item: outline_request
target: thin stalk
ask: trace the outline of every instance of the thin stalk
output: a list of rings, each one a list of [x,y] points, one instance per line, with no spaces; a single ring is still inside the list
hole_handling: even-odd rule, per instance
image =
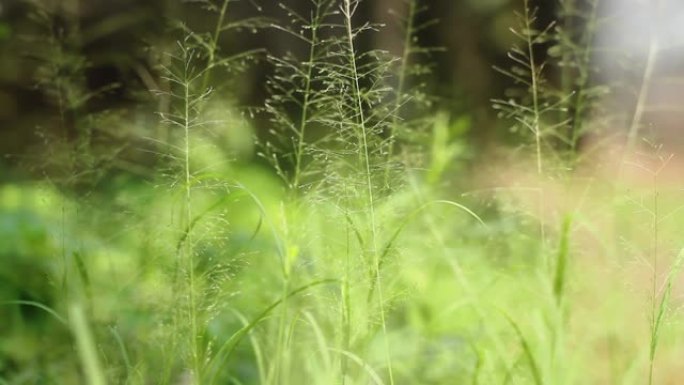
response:
[[[354,41],[354,33],[352,25],[352,21],[353,11],[351,6],[352,0],[344,0],[344,5],[343,13],[345,17],[349,54],[349,63],[352,71],[353,91],[357,110],[358,108],[358,122],[360,130],[361,138],[360,144],[362,148],[362,155],[365,161],[365,167],[369,216],[371,228],[371,241],[372,253],[374,260],[374,266],[379,303],[382,328],[384,336],[389,379],[390,385],[394,385],[394,379],[384,309],[384,300],[379,269],[380,265],[380,258],[377,248],[377,233],[372,180],[371,176],[370,155],[367,136],[368,136],[363,105],[363,101],[361,93]]]
[[[342,320],[343,346],[343,351],[349,351],[351,343],[351,315],[350,282],[351,263],[350,258],[351,252],[350,248],[351,244],[349,223],[347,223],[345,228],[346,230],[346,242],[345,275],[342,288],[343,304]],[[341,367],[342,385],[345,385],[348,369],[348,357],[341,354]]]
[[[410,0],[408,13],[406,21],[403,50],[400,64],[398,81],[394,109],[394,115],[390,126],[389,139],[389,145],[387,153],[387,163],[384,180],[386,189],[389,187],[390,171],[391,159],[393,155],[395,144],[395,137],[397,125],[399,124],[400,116],[399,112],[404,101],[403,94],[407,79],[407,74],[410,56],[412,52],[412,40],[414,33],[414,26],[417,9],[416,0]]]
[[[318,35],[319,22],[321,10],[321,4],[317,2],[315,14],[311,21],[311,38],[307,66],[303,100],[302,103],[302,110],[297,132],[297,143],[295,151],[295,157],[294,176],[289,189],[296,194],[301,183],[302,171],[302,157],[311,101],[312,85],[312,80]],[[289,257],[287,254],[284,259],[283,272],[284,276],[283,291],[283,302],[281,308],[281,315],[279,323],[278,330],[276,353],[279,359],[283,359],[282,355],[284,352],[285,322],[289,309],[289,302],[286,294],[290,291],[291,281],[289,261]],[[277,360],[273,369],[273,383],[280,383],[283,381],[282,376],[282,365],[280,360]],[[271,381],[270,375],[268,381]]]
[[[575,11],[576,5],[576,0],[561,0],[559,6],[561,9],[561,15],[563,18],[563,28],[566,33],[572,33],[574,24],[573,18],[568,15],[571,14]],[[561,87],[564,94],[569,95],[573,90],[573,69],[569,66],[565,65],[561,67]],[[563,54],[561,59],[563,63],[569,63],[573,59],[572,50],[563,49]],[[559,115],[559,119],[563,120],[564,116],[562,112]],[[557,41],[562,42],[562,37],[561,35]]]
[[[540,128],[539,92],[538,87],[539,82],[534,51],[534,39],[531,33],[533,29],[529,5],[529,0],[524,0],[524,9],[525,15],[524,19],[526,32],[525,30],[530,68],[532,101],[533,104],[532,109],[533,116],[532,129],[535,136],[536,157],[537,171],[538,175],[542,175],[541,133]]]
[[[574,111],[571,130],[571,153],[574,155],[577,149],[577,145],[580,137],[582,123],[580,122],[583,113],[586,107],[585,102],[586,97],[585,93],[589,83],[589,69],[591,60],[592,44],[596,31],[596,20],[598,16],[598,0],[592,2],[592,9],[589,21],[588,21],[585,33],[583,37],[583,51],[579,69],[580,73],[579,78],[580,82],[575,100]]]
[[[549,268],[549,263],[545,253],[546,237],[544,213],[545,211],[545,192],[542,184],[543,171],[541,141],[541,132],[540,123],[541,117],[538,86],[540,81],[535,58],[534,48],[536,37],[533,33],[533,19],[535,16],[531,14],[529,4],[530,0],[524,0],[524,20],[525,28],[524,35],[526,38],[529,64],[532,100],[532,121],[531,128],[535,136],[536,166],[540,184],[538,190],[540,195],[539,202],[539,206],[541,254],[544,259],[545,267]]]
[[[220,10],[219,15],[215,29],[211,39],[208,51],[209,56],[207,61],[206,70],[203,76],[202,83],[202,90],[206,90],[209,85],[212,67],[215,65],[216,57],[216,52],[218,47],[218,43],[220,35],[226,16],[227,16],[228,6],[231,0],[224,0],[223,4]]]
[[[191,174],[190,167],[190,88],[189,59],[187,50],[185,53],[183,92],[184,90],[184,112],[183,123],[185,144],[184,153],[185,185],[185,210],[186,222],[190,225],[192,218]],[[197,341],[197,312],[195,296],[194,258],[192,247],[192,232],[188,231],[184,244],[185,257],[187,261],[189,280],[190,322],[190,334],[191,350],[193,370],[193,381],[200,377],[200,362]]]
[[[655,342],[655,331],[658,326],[657,305],[658,287],[657,289],[658,253],[659,231],[659,216],[658,193],[658,173],[656,172],[653,176],[653,220],[652,225],[653,237],[652,254],[653,262],[651,303],[652,307],[651,316],[651,347],[653,347]],[[655,355],[655,350],[652,348],[649,357],[649,379],[648,384],[653,385],[653,378]]]
[[[61,202],[60,219],[61,223],[60,244],[60,249],[63,268],[61,285],[67,301],[70,295],[67,285],[69,275],[69,262],[67,258],[66,247],[66,198],[64,194],[61,194]],[[55,76],[55,86],[57,90],[57,102],[59,114],[59,130],[64,144],[70,151],[68,128],[66,122],[66,100],[64,80],[62,76]],[[57,52],[55,60],[50,62],[49,64],[53,73],[58,74],[61,72],[57,63],[62,63],[64,54],[63,44],[54,34],[52,37],[57,44]],[[74,174],[72,158],[72,154],[68,153],[68,165],[72,175]],[[70,182],[71,178],[64,178],[67,184]],[[49,29],[54,30],[54,25],[51,24]]]
[[[659,51],[659,39],[652,26],[649,46],[649,50],[639,91],[634,113],[629,128],[626,150],[628,154],[634,150],[634,149],[645,110],[647,101],[649,96],[649,92],[657,61],[657,55]]]
[[[289,363],[289,355],[285,357],[287,343],[286,328],[286,321],[289,310],[289,299],[287,295],[290,291],[291,283],[289,260],[289,255],[285,255],[283,268],[284,278],[282,293],[282,300],[280,316],[278,323],[277,345],[275,351],[277,359],[274,360],[274,365],[271,369],[272,377],[270,373],[267,379],[267,383],[279,384],[288,382],[283,379],[284,366]]]
[[[302,115],[299,123],[297,148],[295,155],[295,171],[292,188],[298,189],[300,182],[302,170],[302,155],[304,147],[305,130],[306,130],[311,97],[312,79],[316,49],[316,45],[318,38],[318,25],[321,9],[320,3],[316,5],[316,13],[311,24],[311,39],[309,55],[309,60],[307,64],[306,82],[304,92],[304,98],[302,106]]]
[[[302,157],[311,101],[312,85],[312,80],[318,35],[319,22],[321,11],[321,4],[317,2],[315,14],[312,16],[311,25],[311,36],[307,66],[304,93],[302,105],[302,110],[297,132],[297,143],[295,153],[295,157],[294,176],[290,188],[296,193],[301,183],[302,171]],[[284,298],[281,310],[281,317],[278,328],[277,351],[279,357],[283,351],[283,341],[285,329],[285,321],[288,311],[289,305],[286,294],[290,291],[290,276],[289,257],[285,257],[283,293]],[[275,383],[282,382],[281,375],[281,366],[277,360],[274,373],[275,377]]]
[[[666,159],[661,159],[661,164],[657,170],[652,173],[652,186],[653,204],[652,217],[652,270],[651,307],[650,338],[649,367],[649,377],[648,384],[652,385],[653,381],[655,357],[658,342],[659,332],[671,290],[673,276],[678,272],[680,264],[679,255],[675,264],[669,273],[665,285],[666,287],[658,306],[658,296],[659,292],[657,284],[659,263],[659,232],[660,214],[658,184],[658,179],[661,172],[667,167],[673,156]]]

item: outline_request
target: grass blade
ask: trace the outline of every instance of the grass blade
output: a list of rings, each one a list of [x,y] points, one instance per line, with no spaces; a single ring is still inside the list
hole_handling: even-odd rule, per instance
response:
[[[524,335],[521,329],[517,323],[513,319],[513,318],[506,313],[502,311],[504,316],[513,328],[520,342],[523,349],[524,354],[527,359],[534,382],[537,385],[544,385],[541,373],[533,352],[531,345]]]
[[[45,305],[38,302],[33,301],[21,300],[13,300],[9,301],[0,302],[0,305],[19,305],[30,306],[38,308],[45,311],[52,316],[61,323],[65,325],[69,325],[68,324],[67,320],[53,309]]]
[[[569,246],[570,234],[573,220],[572,215],[568,214],[564,218],[561,230],[558,250],[557,254],[556,267],[553,284],[553,289],[554,295],[558,304],[562,303],[564,292],[566,277],[567,261],[569,253]]]
[[[102,367],[99,361],[95,341],[87,321],[83,307],[77,303],[72,303],[69,307],[69,315],[70,325],[76,341],[77,349],[83,368],[85,376],[89,385],[105,385],[107,384]]]
[[[211,384],[215,383],[219,372],[218,364],[227,362],[230,357],[243,337],[270,314],[276,308],[283,302],[288,299],[306,291],[314,287],[339,282],[334,279],[326,279],[313,282],[298,288],[290,292],[284,297],[277,300],[267,307],[248,324],[244,326],[230,337],[220,348],[214,358],[209,364],[210,368],[207,373],[213,372],[211,380],[205,383]]]

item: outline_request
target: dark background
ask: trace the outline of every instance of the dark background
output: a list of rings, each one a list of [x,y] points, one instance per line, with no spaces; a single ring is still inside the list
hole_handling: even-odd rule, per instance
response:
[[[151,91],[160,86],[158,55],[181,38],[171,20],[184,20],[194,31],[205,32],[215,16],[203,9],[201,1],[156,0],[141,1],[129,0],[112,1],[92,0],[46,1],[14,1],[0,3],[0,150],[6,170],[19,170],[23,177],[32,173],[19,165],[42,149],[37,145],[59,129],[53,121],[61,113],[41,84],[42,72],[56,45],[82,62],[70,75],[84,90],[98,93],[80,108],[81,115],[106,111],[128,121],[132,120],[154,126],[158,119],[154,112],[164,108]],[[514,40],[509,29],[517,23],[513,11],[522,8],[522,1],[496,0],[424,0],[427,10],[419,16],[419,22],[434,20],[438,22],[420,33],[421,46],[441,48],[422,60],[431,65],[434,73],[424,79],[428,92],[436,97],[436,109],[448,110],[454,116],[467,116],[473,123],[469,134],[475,147],[506,139],[507,130],[492,112],[490,99],[502,96],[510,81],[492,69],[492,65],[509,66],[506,53]],[[404,0],[365,0],[357,18],[358,23],[367,20],[387,25],[379,33],[371,34],[364,40],[362,49],[381,48],[400,55],[403,36],[390,10],[400,14],[407,10]],[[261,47],[271,53],[302,50],[295,40],[271,28],[256,31],[240,31],[222,36],[220,49],[227,54]],[[272,69],[265,60],[259,60],[228,87],[240,106],[261,106],[266,95],[265,79]],[[240,0],[232,3],[229,18],[235,20],[259,16],[282,22],[284,14],[275,0]],[[139,134],[109,128],[98,138],[104,146],[128,141],[133,147]],[[541,24],[553,18],[556,1],[543,1],[538,3]],[[287,0],[285,4],[296,9],[307,9],[308,0]],[[145,157],[130,158],[128,163],[144,166],[153,160]],[[257,120],[257,131],[268,129]],[[79,136],[74,128],[67,138]]]

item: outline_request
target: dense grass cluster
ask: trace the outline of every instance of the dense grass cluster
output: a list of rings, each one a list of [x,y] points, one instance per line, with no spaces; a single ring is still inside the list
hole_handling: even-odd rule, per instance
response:
[[[600,26],[599,0],[563,0],[556,21],[543,25],[532,2],[521,1],[509,66],[493,68],[510,79],[510,91],[493,101],[493,110],[516,134],[514,148],[472,155],[467,132],[474,129],[468,117],[451,117],[427,91],[432,59],[441,49],[421,46],[419,34],[435,23],[422,17],[429,0],[404,0],[394,14],[404,37],[401,53],[365,48],[358,40],[383,28],[359,12],[362,0],[310,0],[303,7],[280,3],[280,19],[265,18],[255,5],[253,16],[237,20],[231,11],[235,0],[200,1],[213,22],[202,29],[175,20],[169,23],[176,42],[148,50],[155,74],[146,82],[156,104],[137,118],[84,108],[109,89],[87,92],[77,46],[86,37],[74,27],[61,34],[49,9],[36,6],[35,23],[44,27],[36,83],[58,112],[45,122],[56,127],[32,156],[20,159],[38,176],[36,181],[0,185],[0,340],[0,384],[388,384],[675,384],[682,380],[679,276],[683,261],[679,214],[681,191],[666,175],[675,161],[659,145],[638,147],[644,102],[638,96],[631,119],[618,119],[605,110],[611,87],[599,82],[595,42]],[[281,54],[262,51],[224,52],[222,40],[259,31],[287,36],[303,49]],[[246,107],[232,90],[242,74],[256,64],[270,67],[264,105]],[[149,169],[121,159],[121,152],[149,153],[153,165]],[[253,134],[256,125],[267,125],[267,132]]]

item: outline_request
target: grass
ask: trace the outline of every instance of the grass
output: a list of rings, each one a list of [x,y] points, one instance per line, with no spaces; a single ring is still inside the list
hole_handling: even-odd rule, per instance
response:
[[[71,65],[61,53],[43,64],[58,75],[60,65],[70,67],[69,76],[41,76],[40,88],[55,101],[57,126],[73,125],[77,138],[45,143],[59,157],[41,160],[45,178],[0,186],[0,256],[12,259],[12,267],[0,267],[0,318],[0,383],[245,384],[608,384],[677,383],[681,345],[678,277],[684,260],[679,238],[681,193],[665,175],[676,162],[658,146],[633,162],[595,160],[578,144],[588,135],[600,135],[593,115],[602,108],[604,86],[595,81],[594,37],[599,31],[598,1],[563,1],[556,21],[545,25],[529,1],[521,2],[510,66],[494,68],[512,83],[507,96],[492,101],[502,123],[513,125],[519,150],[501,150],[503,161],[489,154],[467,168],[468,129],[476,129],[475,120],[438,109],[418,84],[431,75],[429,61],[440,49],[421,47],[421,32],[434,25],[424,17],[428,1],[408,0],[396,12],[403,40],[398,54],[363,46],[363,41],[385,27],[365,19],[362,0],[313,0],[303,9],[282,2],[278,19],[263,16],[259,8],[246,4],[255,15],[236,20],[232,0],[202,2],[209,24],[172,23],[175,46],[157,55],[159,112],[164,130],[140,128],[140,144],[157,164],[146,177],[98,177],[99,158],[95,154],[96,118],[86,113],[96,94],[66,103],[83,86],[78,73],[86,68],[72,43],[55,39],[57,53],[73,50]],[[293,52],[263,55],[271,69],[264,106],[242,106],[229,86],[236,75],[257,65],[263,50],[226,51],[230,39],[254,29],[295,41]],[[255,136],[256,154],[241,155],[222,143],[225,132],[249,137],[257,116],[269,131]],[[630,150],[643,117],[644,99],[639,95],[634,120],[623,130]],[[112,191],[103,196],[89,191],[102,182]],[[613,169],[620,169],[621,180],[608,181]],[[51,179],[49,169],[57,167],[62,180]]]

